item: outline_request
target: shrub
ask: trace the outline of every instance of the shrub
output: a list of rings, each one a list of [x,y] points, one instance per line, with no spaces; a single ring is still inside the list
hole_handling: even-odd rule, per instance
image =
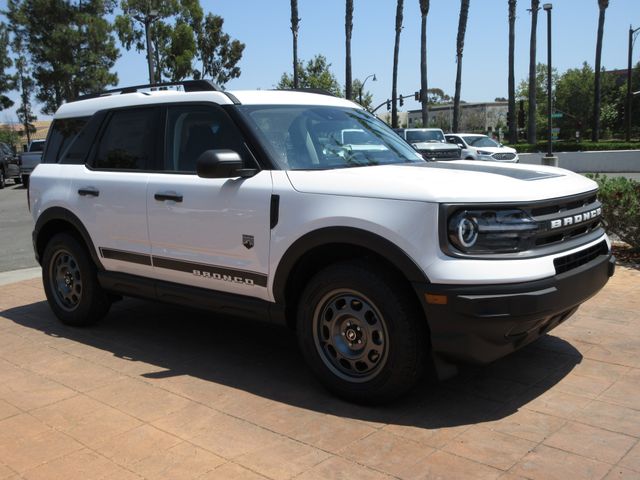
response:
[[[593,175],[587,175],[599,184],[599,190],[598,197],[603,204],[603,221],[608,232],[617,236],[623,241],[627,243],[635,250],[640,250],[640,182],[622,177],[609,177],[597,174]]]
[[[611,150],[635,150],[640,149],[640,142],[600,142],[596,143],[588,142],[561,142],[554,142],[553,147],[554,152],[596,151]],[[519,153],[544,153],[547,149],[547,142],[539,142],[536,144],[523,144],[509,145],[516,149]]]

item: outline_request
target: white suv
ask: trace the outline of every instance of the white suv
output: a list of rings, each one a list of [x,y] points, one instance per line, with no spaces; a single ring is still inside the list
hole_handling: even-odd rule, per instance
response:
[[[52,310],[64,324],[85,325],[101,319],[120,296],[132,296],[213,310],[286,325],[296,330],[303,354],[322,382],[335,393],[354,401],[381,402],[402,394],[418,381],[426,363],[432,361],[441,377],[452,374],[455,361],[489,362],[531,342],[566,319],[605,285],[615,268],[609,242],[601,226],[601,205],[596,197],[596,184],[580,175],[548,167],[511,166],[460,161],[427,162],[387,126],[354,103],[327,95],[287,91],[222,91],[206,81],[188,81],[179,90],[133,87],[65,104],[54,117],[42,163],[33,172],[29,189],[30,207],[35,223],[33,237],[36,256],[42,267],[44,288]]]
[[[517,152],[514,148],[507,147],[482,134],[472,134],[458,133],[456,134],[447,134],[446,138],[449,143],[457,145],[462,149],[461,154],[461,158],[469,160],[477,160],[516,163],[520,162]]]

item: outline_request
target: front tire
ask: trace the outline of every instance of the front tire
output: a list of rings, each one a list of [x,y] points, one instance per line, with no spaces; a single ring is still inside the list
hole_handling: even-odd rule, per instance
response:
[[[111,303],[107,294],[103,291],[98,282],[96,268],[85,247],[72,236],[66,233],[60,233],[51,238],[44,250],[42,265],[43,285],[50,306],[55,314],[62,323],[74,326],[83,326],[92,324],[100,320],[108,312]]]
[[[298,308],[297,331],[300,347],[309,365],[327,389],[348,400],[360,403],[374,404],[387,402],[405,393],[416,384],[422,373],[427,342],[424,328],[425,322],[405,284],[400,277],[377,266],[358,262],[348,262],[329,266],[314,276],[303,291]]]

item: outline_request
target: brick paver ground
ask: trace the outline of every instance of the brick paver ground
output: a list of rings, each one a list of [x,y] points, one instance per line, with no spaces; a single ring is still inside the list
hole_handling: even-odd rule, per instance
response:
[[[0,479],[211,479],[425,479],[438,478],[623,479],[640,478],[640,271],[620,268],[605,290],[581,308],[580,312],[540,341],[488,367],[468,369],[456,378],[440,384],[426,384],[406,398],[385,408],[367,408],[342,402],[323,391],[304,365],[290,331],[134,300],[119,302],[101,325],[81,330],[59,325],[46,304],[39,279],[4,285],[0,291]]]

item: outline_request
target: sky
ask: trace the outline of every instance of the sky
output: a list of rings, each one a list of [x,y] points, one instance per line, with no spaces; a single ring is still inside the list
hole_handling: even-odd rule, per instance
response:
[[[275,88],[283,72],[291,72],[292,56],[292,37],[290,29],[290,0],[200,0],[203,8],[225,18],[224,30],[234,38],[244,42],[246,46],[240,65],[242,74],[225,85],[230,90]],[[461,98],[468,102],[492,101],[497,97],[507,97],[508,53],[508,0],[471,0],[464,50]],[[374,106],[391,97],[396,0],[354,0],[354,24],[352,42],[352,77],[362,79],[375,72],[377,81],[368,80],[365,89],[372,93]],[[552,64],[560,73],[570,68],[578,67],[585,61],[594,66],[598,11],[598,0],[552,0]],[[326,56],[338,81],[344,85],[344,57],[345,47],[344,26],[345,0],[299,0],[299,58],[306,61],[318,53]],[[451,0],[431,0],[427,24],[428,64],[429,88],[440,88],[453,97],[456,71],[455,52],[460,2]],[[608,69],[626,68],[629,24],[640,27],[640,0],[611,0],[606,13],[602,59],[602,65]],[[412,94],[420,87],[420,19],[419,0],[405,0],[403,29],[400,44],[398,92],[404,95]],[[518,0],[517,5],[515,63],[516,85],[528,75],[530,25],[529,0]],[[148,83],[145,54],[122,49],[115,67],[121,86]],[[537,62],[547,63],[547,13],[541,10],[538,19]],[[0,113],[0,122],[15,121],[15,108]],[[419,109],[418,102],[407,100],[403,109]],[[640,40],[634,50],[633,63],[640,61]],[[0,9],[6,8],[6,0],[0,0]],[[39,119],[48,118],[37,111]]]

